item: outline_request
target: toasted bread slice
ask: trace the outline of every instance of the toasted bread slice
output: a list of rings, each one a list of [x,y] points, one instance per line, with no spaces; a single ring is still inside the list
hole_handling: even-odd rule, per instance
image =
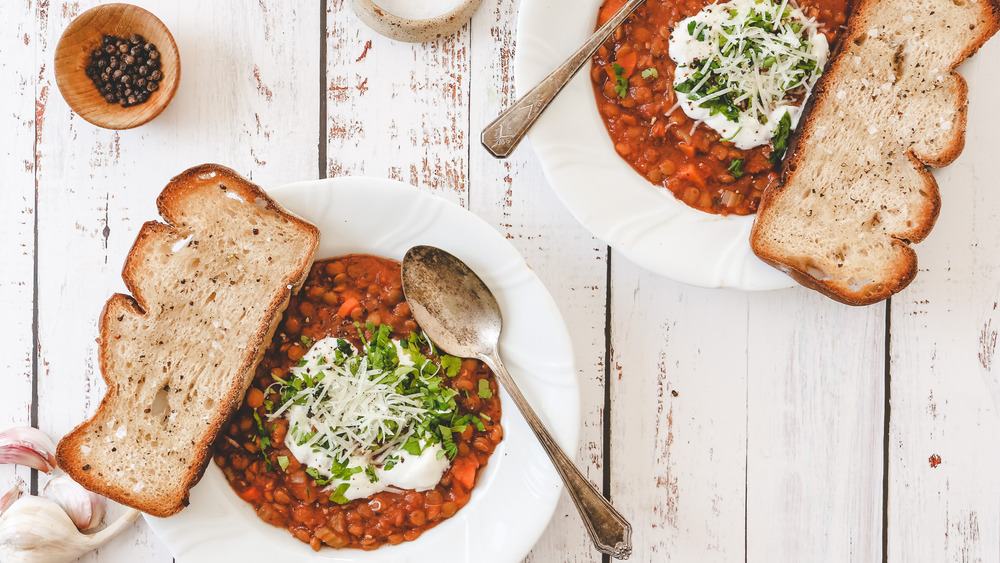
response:
[[[95,415],[61,439],[57,451],[59,465],[77,482],[102,495],[155,516],[170,516],[186,506],[189,489],[199,480],[211,456],[211,445],[222,425],[237,408],[292,293],[306,280],[319,240],[319,229],[282,209],[261,190],[231,170],[217,165],[203,165],[188,170],[171,180],[156,202],[165,223],[151,222],[144,224],[127,258],[122,276],[132,296],[116,294],[105,305],[100,324],[99,361],[108,390]]]
[[[1000,28],[998,0],[860,0],[849,21],[847,33],[810,99],[811,107],[791,144],[779,183],[765,190],[751,234],[751,246],[758,257],[784,271],[803,284],[846,304],[863,305],[878,302],[903,289],[916,275],[916,254],[909,244],[922,241],[931,230],[941,206],[937,186],[926,166],[943,166],[953,161],[963,149],[968,86],[953,69],[976,51]]]

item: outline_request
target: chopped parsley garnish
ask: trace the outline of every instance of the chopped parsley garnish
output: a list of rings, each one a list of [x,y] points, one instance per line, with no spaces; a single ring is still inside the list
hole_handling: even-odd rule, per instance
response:
[[[331,501],[340,504],[345,504],[350,501],[343,495],[349,487],[349,483],[341,483],[329,497]]]
[[[439,455],[453,459],[458,453],[451,434],[475,423],[470,415],[458,416],[456,398],[458,392],[444,384],[445,377],[456,376],[461,368],[461,359],[443,354],[439,355],[426,335],[413,333],[404,341],[392,340],[392,326],[354,323],[362,346],[358,351],[346,339],[328,338],[310,344],[310,349],[290,372],[287,381],[276,377],[267,394],[277,391],[280,397],[268,410],[269,421],[283,415],[290,421],[286,437],[298,447],[308,447],[320,459],[329,460],[325,467],[307,467],[306,472],[321,486],[331,484],[337,488],[330,498],[335,502],[345,502],[351,477],[361,472],[372,483],[379,481],[378,468],[388,470],[399,462],[399,450],[418,457],[431,446],[440,446]],[[261,449],[270,444],[263,422],[255,412],[261,436]],[[281,456],[277,461],[284,469],[289,461]]]
[[[612,68],[615,74],[616,86],[613,88],[620,98],[624,98],[627,96],[629,87],[628,78],[624,76],[624,68],[617,63],[613,63]]]
[[[492,392],[490,388],[488,380],[484,379],[480,379],[478,386],[478,396],[484,399],[488,399],[492,397]]]
[[[772,140],[774,149],[770,157],[771,164],[776,164],[781,161],[788,147],[789,138],[791,131],[791,119],[790,115],[787,111],[779,122],[777,130]]]
[[[669,52],[678,54],[674,88],[681,96],[685,110],[692,118],[707,119],[697,108],[707,111],[708,117],[720,115],[733,126],[712,125],[730,140],[746,128],[751,139],[758,139],[758,131],[770,137],[779,161],[787,145],[787,132],[780,123],[772,123],[786,106],[801,105],[821,73],[826,60],[826,42],[815,21],[804,15],[800,9],[784,0],[733,0],[725,4],[709,5],[696,15],[684,20],[674,31],[671,43],[682,42],[683,48],[673,45]],[[787,111],[783,114],[791,119]]]
[[[643,79],[647,79],[651,77],[654,78],[658,78],[658,73],[657,69],[653,68],[648,68],[642,71],[641,75]]]
[[[744,175],[743,167],[744,167],[744,159],[733,159],[728,168],[728,170],[736,180]]]
[[[461,367],[462,362],[460,358],[448,355],[441,355],[441,365],[448,377],[453,377],[457,375]]]

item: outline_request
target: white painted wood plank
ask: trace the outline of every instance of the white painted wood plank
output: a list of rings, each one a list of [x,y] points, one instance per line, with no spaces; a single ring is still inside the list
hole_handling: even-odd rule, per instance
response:
[[[615,253],[612,257],[612,311],[611,442],[612,498],[632,517],[635,549],[632,558],[638,561],[744,561],[744,532],[746,463],[748,296],[743,292],[703,289],[684,286],[644,271]]]
[[[412,44],[390,40],[374,32],[359,20],[344,0],[327,0],[327,74],[328,153],[327,176],[362,175],[391,178],[430,190],[464,206],[468,204],[468,175],[469,33],[467,25],[454,35],[427,44]]]
[[[526,142],[509,160],[495,160],[479,143],[479,132],[515,99],[512,68],[518,2],[485,2],[475,16],[471,30],[471,78],[470,209],[491,223],[517,247],[554,297],[568,327],[574,348],[581,398],[581,421],[579,446],[574,456],[578,466],[597,487],[603,489],[604,473],[604,421],[605,337],[607,286],[607,247],[583,229],[561,204],[547,184],[532,149]],[[564,493],[548,528],[529,556],[528,561],[549,562],[594,561],[598,556],[570,498]]]
[[[728,561],[744,558],[749,561],[877,560],[881,550],[883,355],[880,340],[884,331],[878,311],[850,309],[802,289],[756,294],[685,287],[647,274],[613,255],[612,302],[613,363],[616,375],[611,381],[613,442],[611,456],[614,496],[635,513],[639,560]]]
[[[310,1],[249,3],[237,1],[203,3],[151,0],[139,3],[160,17],[173,32],[181,52],[183,72],[179,92],[162,116],[142,128],[121,132],[101,131],[73,115],[58,94],[50,67],[42,70],[40,88],[48,87],[49,95],[39,101],[39,229],[38,254],[39,286],[39,409],[41,425],[58,437],[93,412],[105,388],[96,366],[96,330],[99,313],[110,293],[123,290],[120,269],[140,225],[156,217],[155,198],[171,176],[194,164],[213,161],[228,165],[265,186],[316,177],[318,171],[319,105],[319,3]],[[141,522],[105,547],[83,561],[170,561],[169,551]],[[50,60],[58,37],[73,16],[95,3],[54,2],[40,15],[41,60]]]
[[[815,292],[798,288],[750,295],[747,367],[747,561],[850,561],[862,563],[880,560],[882,549],[883,442],[884,430],[884,304],[857,309],[834,302]]]
[[[3,375],[4,386],[0,398],[0,431],[13,426],[26,426],[31,424],[34,280],[34,212],[35,204],[34,163],[35,119],[34,91],[37,84],[35,14],[36,7],[33,0],[0,3],[0,21],[7,22],[8,31],[0,35],[0,81],[10,89],[24,94],[6,96],[0,114],[0,171],[4,176],[0,186],[0,235],[3,263],[0,273],[0,317],[3,321],[0,331],[0,371]],[[5,493],[16,481],[25,492],[30,479],[30,469],[0,464],[0,494]]]
[[[995,343],[984,321],[993,315],[1000,278],[1000,258],[995,249],[1000,233],[1000,198],[996,192],[995,139],[1000,113],[992,86],[1000,72],[1000,44],[995,38],[959,70],[967,77],[970,91],[969,118],[965,151],[953,165],[936,172],[942,198],[942,212],[930,237],[917,247],[920,269],[913,284],[893,300],[891,323],[891,399],[888,561],[897,562],[924,561],[1000,561],[1000,474],[997,470],[1000,433],[992,396],[998,396],[995,380],[984,380],[984,366],[992,361]]]

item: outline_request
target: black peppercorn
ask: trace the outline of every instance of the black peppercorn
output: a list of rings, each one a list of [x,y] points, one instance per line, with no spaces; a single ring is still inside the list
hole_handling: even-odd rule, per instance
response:
[[[138,34],[133,34],[127,38],[104,35],[100,44],[90,51],[91,59],[85,70],[86,75],[92,80],[97,90],[108,103],[117,103],[125,107],[143,103],[159,88],[159,82],[163,77],[159,60],[160,54],[154,45]]]

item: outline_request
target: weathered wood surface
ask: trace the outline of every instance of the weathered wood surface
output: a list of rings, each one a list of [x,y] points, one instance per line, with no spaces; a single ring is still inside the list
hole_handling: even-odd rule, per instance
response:
[[[0,392],[0,430],[12,425],[32,425],[33,351],[35,232],[35,159],[34,155],[37,91],[39,68],[36,52],[35,3],[31,1],[0,3],[0,21],[8,22],[0,47],[0,79],[11,93],[4,101],[0,115],[0,199],[0,236],[3,264],[0,268],[0,316],[3,326],[0,341],[0,379],[4,384],[4,392]],[[0,494],[4,494],[17,482],[25,492],[30,488],[31,472],[25,468],[0,464]]]
[[[995,173],[996,128],[1000,121],[995,90],[1000,69],[1000,42],[995,38],[960,69],[970,83],[969,125],[965,150],[953,165],[936,172],[944,204],[935,229],[920,247],[920,272],[908,291],[892,301],[890,367],[892,376],[889,439],[888,560],[892,562],[927,561],[1000,561],[1000,439],[995,398],[1000,397],[996,381],[987,377],[996,356],[997,292],[1000,287],[1000,255],[995,246],[1000,237],[1000,194]],[[984,325],[992,317],[991,329]]]
[[[389,41],[362,26],[344,0],[178,2],[165,0],[138,1],[165,21],[180,44],[183,68],[180,92],[164,114],[141,129],[116,133],[97,129],[72,114],[57,92],[50,64],[57,38],[69,20],[96,2],[19,0],[0,4],[7,31],[0,35],[0,77],[6,85],[0,106],[0,233],[4,242],[0,292],[4,320],[0,342],[5,391],[0,396],[0,428],[34,422],[56,438],[94,410],[104,390],[95,355],[96,320],[108,295],[122,289],[120,266],[142,222],[155,218],[154,197],[173,174],[197,162],[220,161],[266,186],[321,176],[366,175],[400,179],[470,208],[507,236],[550,289],[571,331],[581,387],[581,430],[577,459],[584,471],[634,523],[635,561],[1000,561],[1000,485],[996,398],[1000,398],[996,344],[1000,257],[992,248],[1000,236],[1000,203],[991,159],[1000,111],[983,85],[1000,75],[1000,45],[991,42],[964,70],[972,88],[967,152],[938,175],[945,204],[938,227],[920,248],[921,272],[911,287],[889,304],[851,309],[801,289],[756,294],[690,288],[644,272],[585,232],[553,196],[528,143],[506,161],[494,161],[478,143],[479,130],[514,99],[512,59],[518,0],[485,0],[472,22],[453,37],[421,46]],[[528,561],[599,561],[570,501],[565,497]],[[170,561],[168,549],[140,523],[85,561]],[[30,485],[31,472],[0,465],[0,490],[16,479]]]

